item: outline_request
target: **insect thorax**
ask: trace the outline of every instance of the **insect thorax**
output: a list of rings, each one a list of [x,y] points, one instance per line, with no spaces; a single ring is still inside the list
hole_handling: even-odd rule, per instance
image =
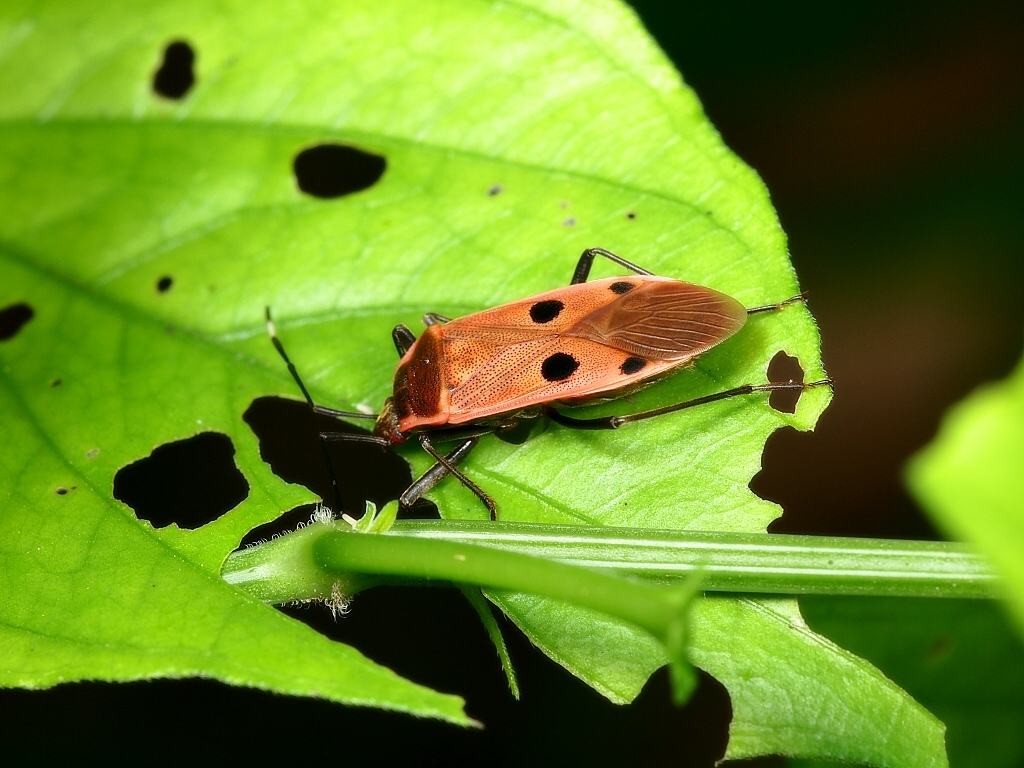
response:
[[[392,404],[393,413],[403,432],[423,426],[440,425],[447,422],[448,402],[445,374],[443,342],[439,326],[432,326],[421,335],[397,369],[395,374]]]

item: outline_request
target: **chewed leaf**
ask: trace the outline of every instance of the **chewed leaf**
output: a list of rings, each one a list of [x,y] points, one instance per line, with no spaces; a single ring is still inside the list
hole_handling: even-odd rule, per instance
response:
[[[752,308],[798,294],[783,235],[760,180],[724,147],[693,96],[626,7],[611,0],[488,3],[477,0],[256,1],[239,4],[141,1],[129,12],[98,0],[3,4],[0,11],[0,305],[11,334],[0,341],[2,564],[11,581],[0,610],[6,648],[20,648],[1,679],[7,685],[40,686],[71,679],[203,674],[238,683],[466,721],[457,700],[413,686],[235,592],[216,577],[221,563],[247,531],[311,497],[272,474],[242,416],[261,395],[299,396],[264,332],[264,307],[273,306],[279,332],[317,401],[337,407],[379,406],[390,391],[395,362],[390,330],[432,311],[455,317],[565,285],[583,248],[600,245],[660,274],[707,286]],[[485,438],[464,469],[495,496],[504,519],[760,531],[779,511],[747,489],[768,435],[783,424],[810,429],[831,395],[823,388],[805,393],[794,415],[778,413],[755,395],[600,434],[550,428],[520,446]],[[227,436],[249,493],[232,511],[194,530],[148,526],[110,495],[117,470],[205,430]],[[765,379],[768,363],[780,349],[798,358],[810,381],[823,378],[816,326],[803,305],[760,316],[678,376],[592,413],[649,408]],[[510,599],[505,608],[532,638],[593,686],[620,701],[631,699],[665,654],[644,644],[621,646],[623,625],[561,614],[550,602],[525,613]],[[485,515],[477,499],[447,480],[434,496],[447,517]],[[824,729],[810,700],[791,714],[811,734]],[[737,711],[753,705],[752,692],[722,672]],[[747,739],[744,754],[787,744],[787,730],[773,727],[760,747]],[[695,636],[693,657],[711,668],[715,641]],[[832,677],[822,683],[840,685],[846,657],[836,653]],[[743,635],[723,653],[744,661]],[[56,606],[47,619],[31,608],[42,600]],[[889,690],[878,680],[864,695],[886,697]],[[856,745],[841,742],[833,752],[858,756]],[[755,636],[764,629],[751,617],[741,629]],[[792,681],[782,673],[770,683],[777,693]],[[256,658],[251,637],[275,652]],[[140,652],[131,655],[119,641],[130,636]],[[618,273],[598,265],[595,278]]]

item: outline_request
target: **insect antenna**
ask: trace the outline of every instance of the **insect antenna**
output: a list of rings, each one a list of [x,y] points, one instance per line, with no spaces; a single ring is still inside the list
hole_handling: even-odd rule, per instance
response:
[[[378,414],[369,414],[360,412],[340,411],[315,404],[296,369],[286,352],[276,333],[276,328],[273,322],[269,306],[265,310],[267,331],[275,348],[286,364],[289,371],[298,386],[311,409],[318,414],[339,418],[376,419]]]
[[[301,391],[311,409],[315,413],[336,418],[377,418],[373,415],[353,412],[345,412],[316,405],[312,399],[277,335],[268,305],[265,309],[266,324],[268,333],[274,346],[286,364],[288,369]],[[340,433],[320,433],[320,442],[332,489],[337,513],[343,512],[343,503],[337,478],[329,453],[327,445],[328,439],[325,435],[331,435]],[[374,437],[369,435],[359,437]]]

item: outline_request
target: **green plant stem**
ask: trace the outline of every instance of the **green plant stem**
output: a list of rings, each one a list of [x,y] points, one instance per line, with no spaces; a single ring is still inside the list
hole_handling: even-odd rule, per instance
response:
[[[705,591],[768,593],[973,598],[993,598],[1002,596],[997,577],[984,559],[967,546],[960,543],[765,534],[678,531],[604,527],[412,520],[397,522],[388,534],[477,544],[646,578],[667,579],[683,577],[700,568],[704,576],[700,587]]]
[[[364,535],[333,530],[325,532],[313,545],[313,556],[318,566],[327,572],[342,573],[349,571],[379,575],[474,584],[491,588],[523,591],[561,600],[619,617],[644,628],[661,639],[665,638],[668,625],[682,606],[687,593],[654,585],[631,581],[594,570],[510,551],[459,542],[406,536]]]
[[[755,534],[718,533],[451,521],[398,521],[386,535],[388,540],[411,537],[457,543],[467,543],[654,579],[676,579],[699,569],[703,572],[702,590],[782,594],[827,594],[967,598],[991,598],[1000,596],[999,584],[986,562],[964,545],[952,543]],[[267,551],[256,556],[253,548],[234,553],[224,565],[224,577],[242,586],[261,599],[274,603],[313,597],[329,597],[338,577],[290,566],[295,558],[310,558],[296,542],[277,552],[282,542],[303,532],[262,545]],[[395,579],[348,573],[341,590],[349,595],[377,583]]]
[[[389,583],[420,580],[446,582],[533,593],[598,611],[639,626],[666,645],[677,701],[685,701],[697,680],[685,657],[685,614],[697,591],[699,578],[692,575],[684,584],[655,585],[570,564],[476,544],[419,537],[355,532],[345,523],[313,523],[294,533],[232,555],[221,570],[225,579],[267,602],[319,598],[343,602],[358,591],[385,581]]]

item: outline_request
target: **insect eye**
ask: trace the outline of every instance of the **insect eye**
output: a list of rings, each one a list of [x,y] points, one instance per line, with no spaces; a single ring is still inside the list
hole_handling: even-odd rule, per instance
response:
[[[632,283],[624,281],[620,281],[612,284],[611,283],[610,290],[617,294],[624,294],[636,287]]]
[[[529,311],[531,319],[535,322],[541,324],[549,322],[557,317],[564,308],[564,303],[558,300],[552,299],[538,302],[532,305]]]
[[[578,368],[580,364],[573,356],[568,354],[559,352],[551,355],[542,362],[541,370],[542,376],[548,381],[560,381],[565,379],[572,375]]]
[[[620,371],[625,375],[630,375],[638,372],[646,366],[648,361],[641,357],[635,356],[631,356],[624,361],[620,367]]]

